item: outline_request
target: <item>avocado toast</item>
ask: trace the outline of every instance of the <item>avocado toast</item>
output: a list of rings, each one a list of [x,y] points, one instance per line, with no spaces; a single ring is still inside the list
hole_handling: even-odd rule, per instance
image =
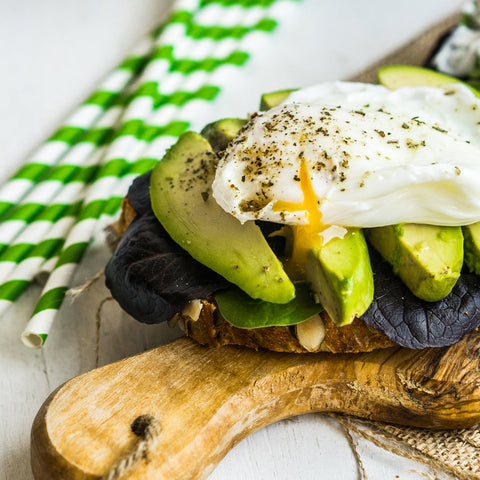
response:
[[[480,291],[480,283],[475,274],[465,273],[460,276],[464,256],[462,229],[457,225],[420,225],[407,222],[367,228],[347,225],[343,233],[323,242],[301,225],[287,225],[261,219],[240,223],[213,199],[210,184],[217,171],[217,160],[230,141],[238,144],[247,131],[242,120],[229,119],[207,126],[201,134],[186,133],[158,165],[151,178],[139,179],[130,190],[124,214],[134,211],[136,216],[107,267],[107,283],[120,304],[137,319],[151,323],[172,318],[180,322],[188,334],[201,342],[216,346],[231,343],[282,351],[304,352],[309,351],[353,352],[370,350],[398,344],[412,348],[450,345],[480,324],[475,299]],[[302,186],[304,200],[313,190],[299,160],[298,181]],[[290,92],[276,92],[276,100],[266,94],[262,100],[263,107],[271,107]],[[248,215],[259,211],[266,205],[250,201],[242,205]],[[366,244],[365,236],[385,260]],[[309,211],[310,224],[314,223],[316,216]],[[359,110],[354,114],[362,118],[366,112]],[[412,126],[419,123],[417,119],[411,119]],[[262,174],[261,167],[252,178]],[[387,135],[379,129],[378,137]]]

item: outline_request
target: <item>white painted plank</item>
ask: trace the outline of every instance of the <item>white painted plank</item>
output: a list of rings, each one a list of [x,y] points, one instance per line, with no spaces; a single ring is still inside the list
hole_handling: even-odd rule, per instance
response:
[[[31,301],[39,292],[38,288],[21,297],[21,301],[14,306],[0,320],[1,333],[0,338],[0,463],[0,471],[5,479],[31,479],[29,461],[29,433],[35,414],[52,388],[47,375],[44,355],[42,351],[28,350],[19,343],[18,339],[24,327],[24,320],[29,316]]]

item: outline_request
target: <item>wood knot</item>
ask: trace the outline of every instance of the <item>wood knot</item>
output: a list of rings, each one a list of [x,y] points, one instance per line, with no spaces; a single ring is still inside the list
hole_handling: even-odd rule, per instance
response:
[[[129,426],[133,434],[140,438],[139,439],[131,452],[127,454],[119,460],[101,480],[119,480],[132,470],[139,461],[147,459],[147,455],[154,447],[160,432],[160,422],[154,416],[147,414],[138,416]]]
[[[130,427],[132,432],[137,436],[143,438],[147,436],[148,431],[155,427],[155,425],[157,422],[154,416],[148,414],[144,414],[139,416],[132,422]]]

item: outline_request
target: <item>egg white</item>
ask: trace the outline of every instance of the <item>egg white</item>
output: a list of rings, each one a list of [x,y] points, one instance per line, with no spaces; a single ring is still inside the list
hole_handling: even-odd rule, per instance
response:
[[[300,181],[301,165],[304,164],[323,224],[345,227],[374,227],[404,222],[440,225],[463,225],[480,221],[480,102],[469,89],[458,83],[443,88],[411,87],[392,91],[377,85],[343,82],[331,82],[300,90],[289,96],[284,104],[255,116],[226,151],[218,165],[213,186],[213,196],[223,209],[243,222],[258,219],[293,225],[308,224],[312,206],[305,205],[305,184]]]

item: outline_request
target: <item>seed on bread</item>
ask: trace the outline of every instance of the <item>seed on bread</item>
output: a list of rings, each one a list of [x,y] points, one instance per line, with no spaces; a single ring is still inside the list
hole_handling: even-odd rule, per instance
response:
[[[319,314],[318,314],[296,325],[295,329],[297,338],[300,344],[309,352],[313,352],[318,351],[325,337],[325,326],[323,321]]]
[[[202,301],[199,299],[195,299],[191,301],[184,307],[184,308],[181,313],[184,316],[188,316],[191,320],[195,322],[199,319],[203,305]]]

